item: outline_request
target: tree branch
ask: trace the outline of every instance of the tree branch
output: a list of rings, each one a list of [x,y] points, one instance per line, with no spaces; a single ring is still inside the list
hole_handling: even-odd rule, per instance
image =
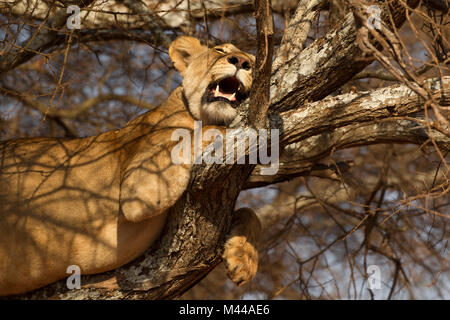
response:
[[[45,52],[45,50],[62,43],[65,39],[65,35],[62,35],[55,31],[56,30],[65,27],[67,20],[70,15],[66,12],[66,8],[57,8],[53,1],[50,7],[46,14],[45,18],[35,31],[30,37],[21,43],[0,56],[0,74],[12,69],[32,58],[36,54]],[[89,5],[93,0],[80,0],[75,3],[82,7]]]
[[[284,111],[297,108],[306,101],[317,101],[327,96],[347,82],[374,60],[367,58],[356,42],[357,30],[353,14],[349,13],[344,20],[324,36],[316,40],[299,54],[283,62],[283,55],[278,55],[276,60],[280,59],[280,62],[275,61],[271,83],[271,102],[270,111]],[[405,19],[406,8],[397,1],[390,5],[385,4],[381,19],[389,26],[391,15],[397,28],[402,25]],[[285,43],[295,43],[295,34],[291,33],[286,35]],[[419,1],[407,1],[411,7],[416,7]]]
[[[353,80],[359,79],[372,78],[389,81],[398,81],[397,78],[396,78],[381,68],[380,70],[372,71],[363,71],[359,73],[355,76],[354,75]]]
[[[305,176],[314,175],[317,170],[327,170],[333,172],[343,172],[347,167],[346,163],[338,164],[339,168],[327,166],[318,166],[317,162],[334,152],[340,150],[365,145],[389,143],[409,143],[419,145],[430,144],[432,138],[444,153],[450,152],[450,138],[433,129],[430,136],[429,132],[414,121],[408,120],[386,120],[373,123],[354,124],[343,127],[311,137],[301,142],[288,145],[285,152],[281,157],[278,171],[276,175],[262,175],[260,171],[261,165],[257,166],[250,177],[245,184],[244,189],[248,189],[266,186],[276,183],[288,181],[300,176]]]
[[[272,68],[272,59],[274,47],[273,38],[274,33],[273,26],[273,19],[270,7],[270,0],[255,0],[255,15],[257,30],[258,43],[256,63],[255,64],[253,77],[256,81],[253,82],[250,98],[251,104],[249,116],[250,124],[258,128],[263,128],[265,125],[267,111],[269,107],[270,95],[270,75]]]
[[[284,33],[278,53],[273,65],[273,70],[276,70],[283,66],[286,62],[291,60],[298,56],[304,48],[305,43],[312,24],[317,17],[320,11],[326,2],[327,1],[315,0],[314,1],[308,0],[301,0],[299,3],[297,8]],[[291,36],[295,34],[295,38]]]
[[[283,121],[283,137],[281,143],[284,145],[300,142],[305,139],[318,134],[337,128],[358,123],[364,123],[376,120],[410,115],[422,111],[424,106],[425,101],[419,97],[416,93],[405,85],[400,84],[389,87],[361,93],[350,93],[310,103],[296,110],[287,111],[281,114]],[[449,105],[450,85],[450,77],[445,77],[441,79],[435,79],[429,80],[427,85],[430,90],[435,101],[440,101],[442,105]]]
[[[21,3],[17,6],[9,7],[7,3],[0,7],[0,12],[6,15],[10,15],[12,10],[16,8],[27,13],[32,14],[37,13],[45,15],[41,24],[28,39],[19,44],[10,43],[12,48],[0,56],[0,74],[4,73],[29,60],[37,54],[43,54],[56,48],[65,42],[66,36],[66,22],[70,15],[66,11],[66,7],[56,7],[53,1],[49,8],[46,4],[39,1],[38,3]],[[167,49],[176,35],[169,36],[165,34],[166,28],[170,30],[171,28],[165,25],[154,13],[150,11],[139,1],[124,1],[123,4],[129,7],[129,11],[137,17],[145,27],[146,31],[127,31],[127,25],[122,25],[119,20],[115,20],[114,29],[100,30],[96,31],[85,29],[76,32],[74,36],[81,32],[81,37],[73,42],[84,41],[93,41],[119,39],[136,40],[148,43],[155,47],[161,46]],[[79,0],[78,5],[83,8],[92,3],[92,0]],[[92,9],[93,4],[89,9],[84,11],[87,15]]]
[[[54,118],[65,119],[75,119],[90,109],[102,102],[113,100],[131,104],[149,110],[156,108],[147,102],[134,97],[126,95],[108,94],[100,95],[96,97],[89,98],[76,106],[72,107],[69,109],[55,109],[51,108],[46,104],[38,100],[34,99],[29,95],[18,92],[8,87],[2,87],[0,90],[6,95],[18,100],[24,104],[24,105],[40,112],[44,115]]]
[[[166,25],[171,28],[180,28],[186,25],[191,17],[199,21],[203,20],[205,14],[211,19],[219,19],[227,15],[231,15],[252,13],[254,8],[252,0],[222,0],[208,1],[204,2],[206,11],[203,9],[200,1],[174,0],[146,0],[134,1],[138,3],[134,5],[130,2],[114,0],[109,1],[98,1],[88,10],[82,10],[81,14],[81,18],[83,22],[83,29],[90,28],[98,29],[115,28],[119,24],[124,27],[133,29],[145,27],[144,20],[140,17],[157,15],[160,20]],[[0,13],[30,18],[36,20],[43,20],[50,7],[47,2],[38,0],[16,0],[13,6],[7,2],[0,5]],[[274,0],[272,3],[273,8],[277,13],[287,9],[293,11],[296,7],[296,1]],[[137,11],[132,9],[133,6],[139,6],[146,9],[142,12],[136,15]]]
[[[333,151],[357,146],[384,143],[406,143],[421,144],[433,141],[444,153],[450,151],[450,137],[440,132],[437,128],[433,128],[430,132],[416,122],[397,119],[423,111],[424,101],[413,91],[403,84],[375,90],[370,92],[350,93],[307,104],[298,110],[292,110],[281,113],[279,121],[283,123],[281,144],[286,147],[286,151],[282,157],[278,173],[272,176],[265,176],[260,174],[260,166],[258,165],[245,185],[245,189],[259,187],[288,180],[298,176],[309,175],[319,160],[327,156]],[[450,76],[442,79],[436,79],[428,80],[427,85],[432,91],[435,99],[441,101],[442,105],[450,105]]]

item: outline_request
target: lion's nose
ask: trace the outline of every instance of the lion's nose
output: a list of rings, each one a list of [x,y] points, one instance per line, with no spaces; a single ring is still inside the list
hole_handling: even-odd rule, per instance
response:
[[[246,58],[238,56],[229,56],[227,59],[227,61],[231,64],[235,65],[238,69],[242,69],[249,70],[251,67],[250,63]]]

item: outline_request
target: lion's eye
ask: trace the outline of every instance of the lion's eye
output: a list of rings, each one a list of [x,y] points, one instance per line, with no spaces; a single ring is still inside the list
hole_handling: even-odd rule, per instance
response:
[[[224,53],[223,54],[226,52],[222,49],[220,48],[215,48],[216,51],[220,53]]]

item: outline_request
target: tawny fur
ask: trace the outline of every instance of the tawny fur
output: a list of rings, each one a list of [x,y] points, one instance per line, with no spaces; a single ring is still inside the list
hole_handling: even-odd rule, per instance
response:
[[[252,280],[256,274],[258,265],[258,257],[257,244],[261,230],[261,224],[254,212],[248,208],[242,208],[234,212],[232,224],[232,227],[225,243],[223,257],[229,278],[238,285],[241,286],[246,284]]]
[[[175,90],[161,106],[133,120],[120,130],[111,131],[92,137],[76,139],[39,138],[10,140],[0,143],[0,296],[23,293],[46,285],[68,276],[65,271],[69,265],[79,265],[83,274],[99,273],[114,269],[127,263],[139,256],[159,237],[165,223],[167,210],[173,205],[186,189],[190,176],[191,165],[175,165],[171,160],[170,151],[176,143],[169,139],[176,128],[194,129],[194,119],[203,120],[205,125],[228,124],[235,116],[235,109],[222,102],[204,103],[201,98],[207,87],[212,81],[234,74],[242,83],[247,92],[251,86],[251,70],[238,70],[226,60],[232,54],[254,61],[254,57],[240,51],[231,44],[219,46],[222,52],[216,48],[206,49],[196,38],[182,37],[174,41],[169,51],[175,66],[183,76],[183,85]],[[252,212],[246,209],[240,211],[235,221],[225,247],[224,259],[232,279],[241,285],[253,278],[257,269],[256,235],[258,231],[257,223],[247,217]]]

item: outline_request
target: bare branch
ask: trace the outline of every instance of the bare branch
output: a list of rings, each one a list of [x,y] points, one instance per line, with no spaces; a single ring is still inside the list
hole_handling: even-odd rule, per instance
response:
[[[22,102],[26,106],[38,111],[52,118],[67,119],[75,119],[90,109],[102,102],[113,100],[131,104],[149,110],[156,108],[147,102],[131,96],[125,95],[109,94],[99,95],[99,96],[87,99],[78,105],[68,109],[58,109],[50,108],[50,106],[38,100],[34,99],[29,94],[22,94],[10,88],[2,87],[0,90],[6,95],[14,98]]]
[[[273,65],[273,69],[276,70],[284,64],[299,55],[304,48],[305,42],[311,26],[314,21],[317,17],[323,5],[327,1],[315,0],[313,1],[305,0],[300,1],[296,10],[286,29],[276,58]],[[295,34],[295,38],[291,36]]]
[[[299,176],[304,176],[315,175],[315,170],[321,169],[332,173],[345,171],[347,164],[343,163],[337,168],[326,166],[322,168],[316,164],[318,161],[335,151],[364,145],[390,143],[409,143],[421,146],[425,144],[430,144],[432,138],[443,152],[450,152],[450,138],[444,135],[435,129],[432,130],[432,134],[430,137],[428,131],[414,121],[406,120],[388,120],[375,123],[353,124],[311,137],[301,142],[295,143],[287,146],[285,152],[281,157],[278,171],[276,175],[269,176],[260,174],[260,166],[258,165],[252,173],[244,188],[248,189],[265,186],[293,179]]]
[[[256,127],[264,127],[266,118],[266,114],[269,107],[270,95],[269,87],[270,81],[270,75],[272,68],[272,57],[274,48],[273,39],[273,19],[270,7],[270,0],[255,0],[255,15],[257,27],[258,44],[256,60],[253,77],[255,80],[253,83],[250,98],[251,104],[249,116],[250,123]]]
[[[380,22],[378,30],[368,26],[368,20],[366,8],[356,1],[351,1],[354,12],[362,22],[363,27],[359,29],[356,41],[361,49],[368,55],[373,55],[379,63],[385,67],[397,80],[403,83],[418,94],[423,99],[427,101],[427,105],[431,106],[437,119],[440,130],[450,134],[450,128],[447,119],[442,115],[439,107],[435,102],[430,93],[426,88],[422,86],[415,74],[410,70],[410,66],[404,60],[402,52],[402,44],[397,35]],[[389,48],[388,52],[391,59],[396,62],[399,67],[394,66],[387,56],[382,53],[376,46],[372,44],[369,38],[369,33],[385,48]]]
[[[42,53],[49,48],[64,42],[65,37],[54,30],[65,27],[67,20],[70,15],[66,12],[66,8],[56,8],[50,7],[46,14],[46,16],[34,33],[30,35],[30,37],[12,49],[1,55],[0,60],[0,74],[12,69],[21,64],[27,61],[37,53]],[[84,1],[80,0],[78,4],[81,6],[89,5],[92,1]],[[57,11],[53,15],[53,10]],[[55,5],[53,1],[51,6]]]
[[[381,69],[380,70],[374,71],[363,71],[359,73],[355,76],[352,78],[355,80],[357,79],[374,78],[382,80],[391,81],[398,81],[396,77],[393,76],[385,71]]]
[[[405,85],[395,85],[390,87],[378,89],[367,93],[351,93],[339,96],[327,98],[317,102],[310,103],[299,110],[288,111],[282,114],[284,135],[282,144],[289,144],[302,141],[304,139],[335,128],[352,124],[368,122],[373,120],[405,116],[419,112],[423,110],[425,101]],[[429,81],[428,85],[436,101],[442,101],[442,105],[448,105],[448,99],[450,87],[450,77],[445,77],[442,79],[434,79]]]
[[[31,10],[34,8],[28,3],[26,4],[22,3],[17,7],[26,12],[45,12],[46,16],[40,25],[29,38],[18,45],[10,43],[13,48],[4,53],[0,57],[0,74],[8,71],[27,61],[37,54],[43,54],[56,48],[65,42],[66,36],[66,22],[70,15],[67,12],[65,7],[57,7],[53,8],[53,1],[51,6],[45,10],[36,3],[38,10]],[[174,36],[169,37],[165,34],[166,28],[170,30],[171,28],[167,26],[156,16],[151,12],[149,12],[141,2],[131,1],[124,1],[124,5],[128,6],[132,14],[139,18],[146,27],[147,32],[141,30],[132,32],[133,30],[128,31],[126,27],[120,28],[121,24],[117,21],[114,30],[108,29],[95,31],[87,29],[80,30],[81,36],[74,43],[81,41],[101,41],[115,39],[126,39],[142,41],[150,44],[155,47],[162,46],[168,48]],[[0,9],[3,14],[9,14],[10,7],[4,5]],[[92,1],[80,1],[80,6],[84,7],[92,3]],[[56,13],[51,12],[55,9]],[[77,33],[72,36],[76,37]]]
[[[279,63],[274,64],[271,83],[271,111],[284,111],[296,108],[307,100],[314,101],[324,98],[364,69],[364,68],[374,60],[365,58],[365,55],[356,42],[357,28],[353,15],[349,13],[344,20],[324,36],[316,40],[299,54],[283,64]],[[386,8],[381,18],[389,25],[389,16],[392,15],[396,26],[402,25],[405,20],[406,8],[396,2],[395,5],[385,5]],[[296,34],[289,34],[285,41],[289,43],[295,43]],[[407,1],[413,7],[417,5],[419,1]],[[388,15],[386,10],[390,10]],[[276,59],[284,59],[282,57]]]
[[[143,16],[151,17],[155,15],[166,25],[171,28],[183,28],[188,22],[190,17],[200,21],[202,20],[205,14],[211,19],[218,19],[224,16],[248,13],[252,13],[254,8],[252,0],[224,0],[206,1],[204,11],[200,1],[176,0],[145,0],[137,1],[137,5],[130,2],[113,0],[106,2],[102,1],[98,1],[88,10],[81,10],[81,18],[83,22],[83,29],[87,28],[102,29],[116,27],[118,24],[125,28],[132,28],[132,29],[145,27]],[[15,0],[13,5],[7,2],[0,4],[0,12],[22,17],[26,16],[36,20],[43,20],[49,9],[49,5],[46,1],[32,0]],[[281,12],[286,9],[293,10],[296,8],[296,1],[274,0],[272,3],[272,7],[275,12]]]

